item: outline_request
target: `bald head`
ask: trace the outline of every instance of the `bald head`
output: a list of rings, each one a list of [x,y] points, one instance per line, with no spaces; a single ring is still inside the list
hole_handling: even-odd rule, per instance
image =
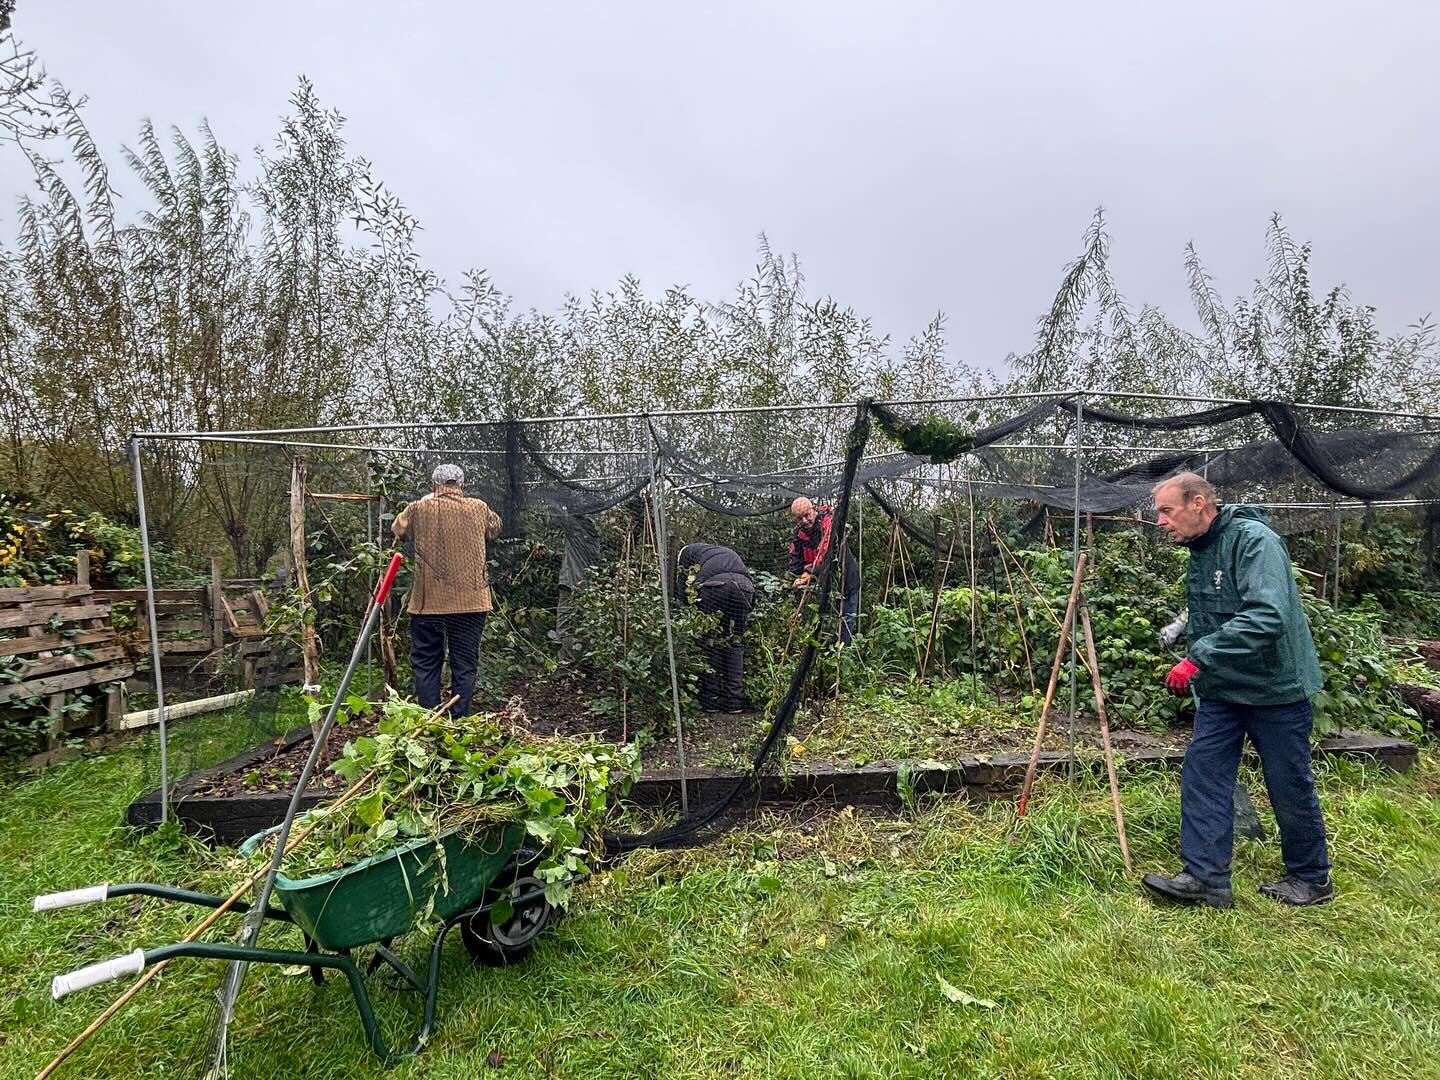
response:
[[[793,517],[799,525],[807,528],[814,524],[817,514],[814,504],[809,498],[802,496],[795,499],[791,505],[791,512]]]

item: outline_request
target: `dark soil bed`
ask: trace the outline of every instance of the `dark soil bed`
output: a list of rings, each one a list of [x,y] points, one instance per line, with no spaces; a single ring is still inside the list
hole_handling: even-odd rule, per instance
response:
[[[917,790],[966,790],[984,795],[1012,784],[1023,771],[1035,729],[1001,707],[993,714],[890,714],[855,703],[847,710],[834,709],[809,709],[800,715],[780,751],[779,773],[766,797],[806,798],[808,793],[861,802],[892,797],[898,763],[910,761]],[[241,837],[277,820],[312,745],[303,727],[214,768],[181,781],[174,793],[179,815],[225,839]],[[602,692],[582,677],[513,683],[503,710],[508,721],[542,737],[591,735],[614,743],[637,734],[621,717],[590,713],[588,705]],[[756,712],[737,714],[704,713],[685,718],[685,760],[692,800],[710,797],[744,774],[767,729],[768,716]],[[673,801],[677,793],[679,754],[668,720],[661,731],[647,732],[641,742],[644,776],[631,797],[647,803]],[[1135,764],[1172,767],[1179,763],[1189,737],[1188,726],[1178,725],[1166,731],[1114,730],[1111,737],[1118,754]],[[337,725],[329,737],[305,801],[308,805],[345,786],[328,766],[341,756],[345,742],[374,732],[379,716],[371,715]],[[1325,741],[1320,750],[1378,759],[1393,768],[1407,769],[1415,761],[1416,747],[1400,740],[1361,735]],[[1043,743],[1042,768],[1068,761],[1069,718],[1053,717]],[[1098,762],[1101,744],[1096,720],[1081,715],[1074,724],[1077,753],[1083,761]],[[133,803],[129,817],[136,824],[151,823],[159,804],[154,792]]]
[[[598,715],[588,710],[599,691],[581,676],[565,680],[518,682],[507,687],[508,702],[501,710],[509,721],[536,735],[576,737],[590,734],[601,740],[618,743],[635,736],[635,732],[621,717]],[[686,719],[685,729],[687,765],[738,765],[750,758],[758,744],[764,718],[757,712],[737,714],[704,713]],[[211,776],[195,786],[190,794],[207,797],[290,792],[311,750],[311,740],[304,739],[285,747],[283,737],[274,741],[282,748],[259,764],[239,766],[236,771]],[[345,743],[375,733],[379,720],[378,712],[334,724],[308,788],[315,791],[342,791],[346,784],[328,767],[342,757]],[[645,742],[641,756],[646,769],[666,769],[678,766],[679,760],[673,730]]]

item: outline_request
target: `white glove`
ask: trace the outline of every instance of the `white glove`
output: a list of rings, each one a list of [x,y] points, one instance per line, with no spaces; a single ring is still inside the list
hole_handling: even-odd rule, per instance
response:
[[[1173,646],[1184,636],[1188,622],[1188,610],[1181,613],[1175,620],[1161,629],[1158,639],[1160,646],[1164,649],[1168,649]]]

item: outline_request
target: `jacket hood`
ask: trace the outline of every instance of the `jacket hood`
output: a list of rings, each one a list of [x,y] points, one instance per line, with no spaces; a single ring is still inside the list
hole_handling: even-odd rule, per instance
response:
[[[1268,526],[1269,518],[1266,510],[1255,506],[1239,504],[1221,505],[1209,529],[1203,534],[1184,542],[1184,546],[1194,549],[1204,549],[1214,542],[1221,532],[1236,520],[1253,520]]]
[[[1268,526],[1270,521],[1268,513],[1265,509],[1256,506],[1240,504],[1222,505],[1219,511],[1219,517],[1222,528],[1235,519],[1251,519]]]

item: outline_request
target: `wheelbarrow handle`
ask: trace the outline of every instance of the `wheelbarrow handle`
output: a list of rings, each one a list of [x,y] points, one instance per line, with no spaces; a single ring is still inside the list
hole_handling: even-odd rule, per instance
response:
[[[109,898],[109,883],[103,883],[98,885],[34,896],[32,910],[37,913],[46,911],[55,910],[97,902],[103,902]]]
[[[146,965],[145,950],[137,949],[131,953],[82,967],[66,974],[55,976],[52,980],[51,991],[53,999],[57,1000],[70,993],[124,977],[141,973]]]
[[[137,882],[120,884],[108,883],[79,889],[36,896],[33,901],[33,911],[38,912],[53,910],[127,896],[149,896],[168,901],[215,909],[225,906],[225,900],[215,895],[153,883]],[[292,919],[283,909],[272,906],[265,913],[268,918],[288,922]],[[239,913],[249,912],[251,905],[243,901],[236,901],[229,906],[229,910]]]

